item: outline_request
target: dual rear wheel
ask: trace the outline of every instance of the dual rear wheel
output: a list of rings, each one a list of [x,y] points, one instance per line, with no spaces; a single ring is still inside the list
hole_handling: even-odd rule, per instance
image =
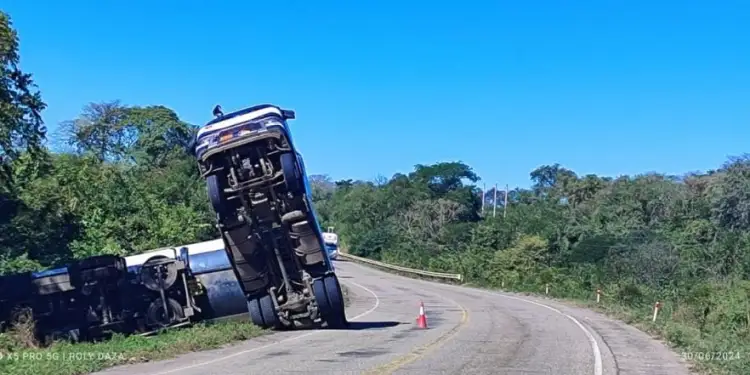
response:
[[[275,309],[271,295],[266,295],[259,298],[248,300],[248,309],[252,323],[262,328],[269,328],[274,329],[281,328],[281,322]]]
[[[348,323],[346,317],[344,299],[343,294],[338,279],[335,274],[331,274],[319,279],[316,279],[313,284],[313,292],[319,307],[322,318],[327,323],[328,328],[337,329],[342,329],[347,327]]]
[[[313,283],[313,294],[318,305],[322,320],[326,322],[329,328],[334,329],[342,329],[347,327],[348,323],[346,318],[344,300],[342,291],[336,275],[331,274],[322,278],[316,279]],[[277,329],[283,327],[275,309],[274,304],[270,295],[266,295],[259,298],[248,300],[248,307],[249,313],[252,323],[263,328]]]

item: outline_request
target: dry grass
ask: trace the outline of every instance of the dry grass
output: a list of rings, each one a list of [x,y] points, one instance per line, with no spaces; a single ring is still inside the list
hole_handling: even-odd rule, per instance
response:
[[[14,310],[14,319],[7,334],[11,340],[19,346],[23,348],[38,349],[41,345],[37,340],[35,335],[36,325],[31,309],[26,308]]]
[[[198,324],[188,328],[169,330],[151,337],[115,335],[111,340],[94,343],[87,342],[77,343],[57,341],[46,347],[37,342],[34,333],[34,323],[29,314],[18,314],[18,319],[6,333],[0,333],[0,375],[78,375],[90,373],[114,366],[172,358],[185,353],[217,348],[239,341],[246,340],[270,332],[261,329],[247,321],[240,322],[230,321],[211,324]]]

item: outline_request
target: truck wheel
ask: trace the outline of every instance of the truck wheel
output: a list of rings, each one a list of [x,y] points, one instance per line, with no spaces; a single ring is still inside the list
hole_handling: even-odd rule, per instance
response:
[[[348,325],[347,318],[346,320],[345,305],[343,295],[338,279],[335,274],[324,278],[324,282],[329,302],[333,311],[339,319],[338,324],[344,327]]]
[[[248,308],[250,317],[252,323],[262,328],[265,328],[265,324],[259,303],[259,299],[253,299],[247,301]]]
[[[165,328],[172,324],[177,323],[185,319],[182,305],[177,301],[171,298],[167,297],[166,301],[167,311],[164,310],[164,301],[160,298],[154,299],[148,307],[146,314],[147,324],[150,327],[158,329]]]
[[[320,314],[323,320],[327,322],[329,328],[336,329],[344,328],[346,324],[345,319],[342,319],[342,315],[336,305],[337,295],[335,291],[329,296],[326,280],[332,277],[328,276],[323,278],[315,280],[313,284],[313,291],[320,310]],[[338,300],[344,301],[343,300],[338,293]]]
[[[207,176],[207,185],[209,198],[212,206],[215,212],[222,218],[224,217],[225,201],[224,203],[223,190],[219,180],[219,176],[215,174]]]
[[[145,261],[140,269],[139,274],[141,278],[141,283],[149,290],[154,291],[167,290],[177,281],[178,275],[178,267],[175,259],[167,258],[163,256],[154,256]],[[162,273],[158,273],[156,268],[161,268]]]
[[[288,152],[280,155],[280,162],[284,177],[287,191],[295,195],[302,194],[304,190],[302,184],[302,177],[294,156],[293,152]]]
[[[312,286],[313,294],[318,305],[319,310],[321,318],[326,321],[331,314],[331,308],[326,295],[325,290],[325,285],[323,279],[319,278],[314,280]]]
[[[280,321],[274,307],[271,295],[267,295],[260,298],[248,300],[248,308],[252,323],[262,328],[280,328]]]

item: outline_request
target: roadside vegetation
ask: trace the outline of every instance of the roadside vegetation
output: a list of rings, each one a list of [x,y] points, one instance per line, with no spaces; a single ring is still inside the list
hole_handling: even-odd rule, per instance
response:
[[[34,323],[27,314],[23,314],[10,330],[0,335],[0,375],[26,375],[30,374],[45,375],[80,375],[102,370],[109,367],[174,358],[182,354],[198,351],[215,349],[270,333],[271,331],[261,329],[250,322],[234,320],[211,323],[201,323],[185,328],[171,329],[150,337],[117,335],[108,340],[94,343],[72,343],[61,341],[46,345],[40,345],[34,337]],[[347,307],[350,303],[350,295],[348,287],[341,285]]]
[[[635,176],[580,175],[557,164],[540,166],[530,173],[531,188],[513,190],[498,193],[497,212],[493,216],[494,190],[486,191],[484,214],[477,176],[470,166],[457,161],[415,166],[413,172],[371,181],[333,181],[325,176],[310,176],[322,227],[334,226],[352,254],[415,268],[462,273],[473,285],[539,293],[549,284],[553,296],[591,303],[598,287],[605,293],[600,307],[660,335],[684,352],[742,352],[742,358],[695,360],[699,370],[712,373],[750,374],[750,156],[730,159],[716,170],[679,176],[651,173]],[[216,239],[204,185],[187,146],[196,129],[166,106],[128,106],[112,100],[85,104],[79,117],[58,125],[54,134],[48,134],[41,116],[46,106],[30,75],[20,69],[19,40],[7,14],[0,12],[0,259],[0,274],[41,269],[102,253],[128,255],[160,247]],[[175,331],[156,338],[129,337],[98,344],[57,344],[50,349],[35,349],[14,333],[0,335],[0,351],[7,356],[0,363],[1,373],[76,374],[120,361],[119,357],[89,363],[42,361],[7,361],[8,353],[70,351],[126,352],[124,362],[137,358],[159,359],[166,347],[191,350],[249,337],[259,332],[246,323]],[[650,322],[650,310],[657,299],[665,306],[656,324]]]
[[[319,176],[315,180],[316,207],[327,226],[334,226],[352,254],[412,268],[464,274],[465,282],[478,286],[541,294],[549,284],[552,297],[572,300],[609,313],[659,335],[691,357],[699,370],[707,373],[750,374],[750,219],[750,156],[732,158],[716,170],[682,176],[668,176],[656,173],[611,178],[593,175],[580,176],[558,164],[541,166],[530,173],[531,188],[509,190],[507,208],[503,191],[498,192],[497,211],[493,216],[494,190],[486,192],[485,210],[482,216],[482,191],[476,187],[479,177],[465,163],[449,162],[417,166],[412,173],[374,182],[352,181],[331,181]],[[650,322],[655,301],[664,305],[656,322]],[[596,289],[602,289],[602,303],[595,307]]]
[[[249,322],[229,321],[210,324],[198,324],[188,328],[169,330],[151,337],[118,335],[106,341],[94,343],[71,343],[60,341],[47,346],[41,346],[35,341],[33,333],[33,321],[21,320],[11,330],[0,335],[0,374],[7,375],[75,375],[86,374],[115,366],[177,357],[178,355],[196,351],[219,348],[232,343],[253,338],[268,333]]]

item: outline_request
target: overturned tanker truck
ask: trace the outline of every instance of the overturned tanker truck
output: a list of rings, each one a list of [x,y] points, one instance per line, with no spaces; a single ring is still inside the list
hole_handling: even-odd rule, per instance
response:
[[[37,340],[46,344],[59,339],[66,339],[74,341],[95,340],[107,337],[114,333],[131,334],[150,334],[166,328],[187,325],[200,318],[201,309],[196,302],[202,293],[201,288],[196,286],[195,277],[187,266],[187,260],[162,257],[141,259],[137,269],[129,266],[142,255],[125,258],[113,255],[99,255],[75,261],[65,266],[37,272],[27,272],[0,276],[0,333],[24,318],[34,320],[34,335]]]
[[[216,118],[202,126],[196,134],[194,149],[202,177],[206,180],[210,202],[216,215],[216,223],[232,267],[247,300],[248,309],[253,323],[266,328],[287,328],[308,327],[324,323],[330,328],[342,328],[347,325],[342,292],[330,258],[326,252],[321,230],[312,204],[311,192],[302,157],[294,146],[287,120],[295,118],[295,112],[272,105],[258,105],[223,115],[218,105],[213,111]]]

